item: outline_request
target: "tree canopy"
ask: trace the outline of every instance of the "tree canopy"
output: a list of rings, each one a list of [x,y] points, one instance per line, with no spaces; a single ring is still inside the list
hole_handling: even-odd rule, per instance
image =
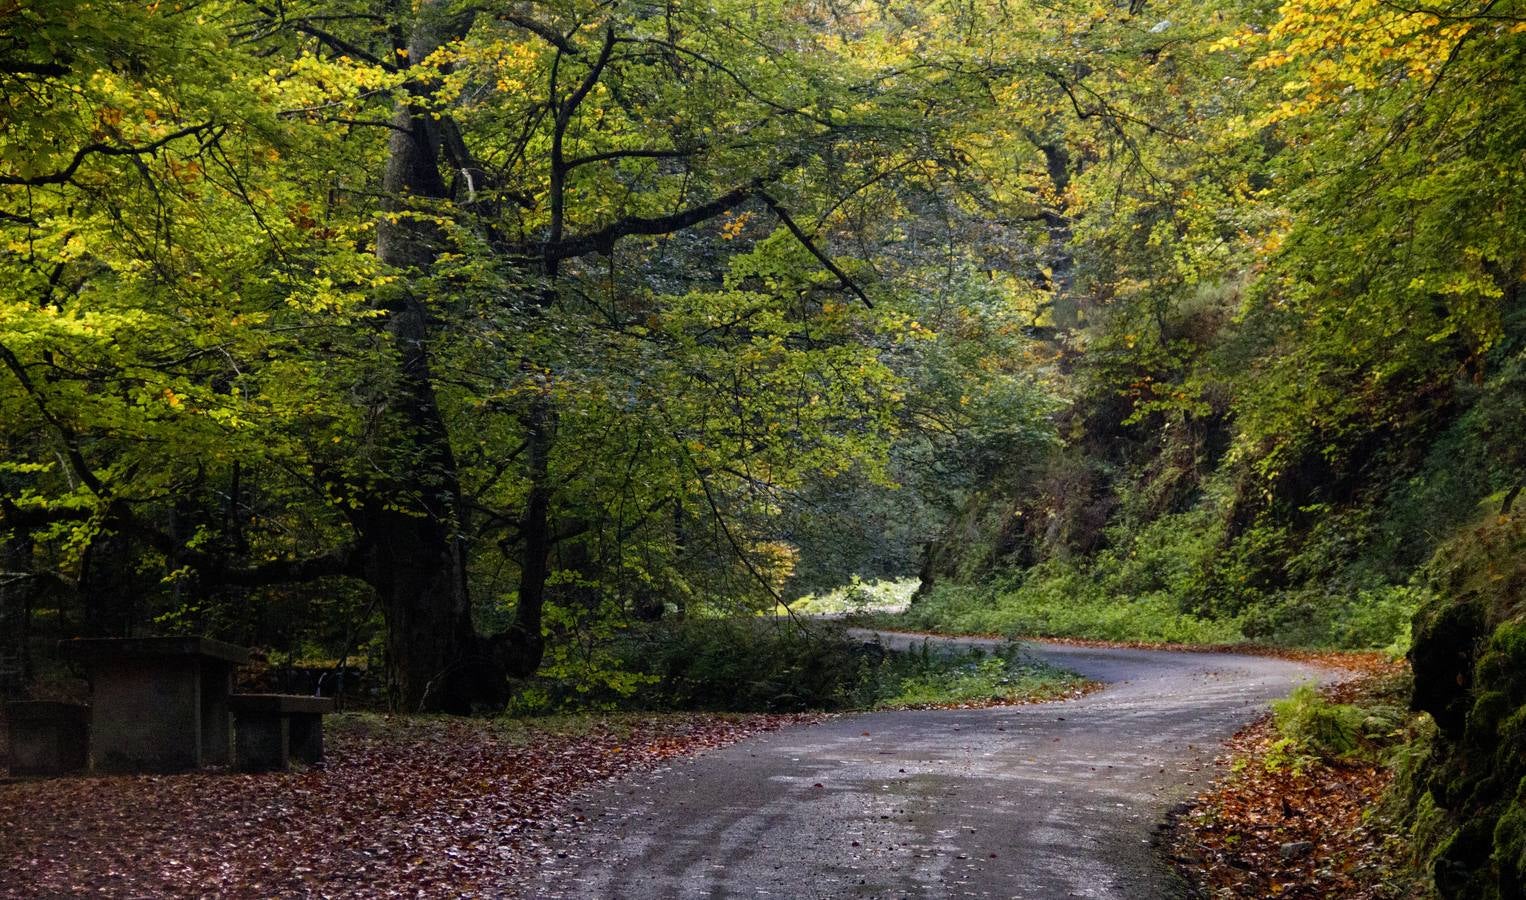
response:
[[[1304,548],[1311,509],[1378,490],[1369,462],[1391,433],[1444,428],[1459,377],[1481,385],[1517,364],[1522,245],[1522,16],[1516,3],[975,2],[351,0],[147,2],[17,0],[3,12],[0,255],[0,618],[62,634],[192,629],[341,657],[374,642],[399,707],[460,710],[506,700],[506,679],[548,669],[620,683],[605,645],[632,621],[765,609],[836,581],[951,566],[939,530],[1001,510],[999,550],[1028,564],[1119,543],[1105,531],[1198,510],[1203,542],[1185,608],[1242,612],[1287,582],[1272,571]]]

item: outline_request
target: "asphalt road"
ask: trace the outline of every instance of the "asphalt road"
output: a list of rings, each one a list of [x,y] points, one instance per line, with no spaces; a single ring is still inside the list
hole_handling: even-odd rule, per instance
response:
[[[881,712],[837,717],[812,726],[764,735],[633,780],[603,786],[579,800],[589,825],[559,836],[523,894],[530,898],[854,897],[1109,898],[1144,900],[1177,896],[1181,891],[1150,841],[1170,808],[1210,781],[1219,742],[1300,681],[1329,674],[1291,662],[1242,655],[1089,648],[1037,643],[1028,645],[1034,655],[1107,684],[1077,701],[977,710]],[[883,634],[886,645],[904,646],[922,638]]]

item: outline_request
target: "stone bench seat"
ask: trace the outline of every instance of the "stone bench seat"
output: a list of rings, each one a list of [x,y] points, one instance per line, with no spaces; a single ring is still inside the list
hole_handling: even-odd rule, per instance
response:
[[[292,757],[307,764],[319,763],[323,758],[322,716],[334,711],[333,699],[301,695],[265,694],[231,694],[229,703],[234,719],[235,745],[235,763],[239,770],[249,772],[286,770]]]
[[[10,773],[15,776],[47,776],[65,774],[85,769],[87,761],[89,708],[81,704],[47,701],[19,701],[5,704],[10,737]]]

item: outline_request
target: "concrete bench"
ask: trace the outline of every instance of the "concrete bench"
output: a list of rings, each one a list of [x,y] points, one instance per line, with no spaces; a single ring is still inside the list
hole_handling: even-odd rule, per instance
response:
[[[5,707],[10,736],[10,771],[13,776],[36,776],[59,775],[83,770],[87,765],[89,708],[81,704],[47,701],[8,702]]]
[[[291,758],[310,764],[320,762],[323,756],[322,715],[335,711],[333,699],[299,695],[265,694],[233,694],[228,698],[234,719],[236,768],[246,772],[287,770]]]

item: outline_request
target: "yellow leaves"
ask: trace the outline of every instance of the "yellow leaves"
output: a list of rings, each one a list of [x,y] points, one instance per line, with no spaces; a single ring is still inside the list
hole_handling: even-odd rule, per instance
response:
[[[163,393],[165,401],[171,408],[179,408],[182,404],[181,397],[169,388],[164,388]]]
[[[1282,84],[1282,92],[1295,98],[1270,110],[1258,123],[1264,125],[1307,116],[1325,104],[1340,102],[1348,93],[1374,90],[1398,77],[1429,83],[1479,25],[1467,20],[1447,24],[1431,13],[1405,10],[1377,0],[1289,0],[1279,9],[1280,18],[1264,36],[1246,30],[1212,44],[1213,50],[1265,47],[1249,66],[1256,71],[1287,69],[1294,75]]]
[[[751,212],[745,211],[739,214],[727,216],[721,227],[721,234],[724,239],[729,241],[738,238],[753,216]]]

